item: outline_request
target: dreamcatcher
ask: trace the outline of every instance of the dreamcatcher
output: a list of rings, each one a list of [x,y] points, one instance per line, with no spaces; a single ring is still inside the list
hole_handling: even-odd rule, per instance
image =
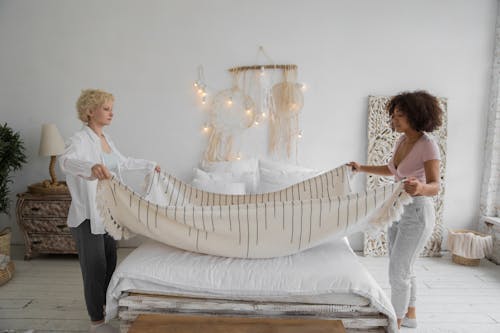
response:
[[[232,152],[233,140],[235,136],[241,134],[242,131],[252,126],[255,122],[255,107],[253,99],[244,92],[245,91],[238,86],[240,73],[237,72],[233,74],[233,84],[232,88],[217,93],[213,99],[210,112],[210,117],[211,131],[205,157],[206,161],[213,161],[230,160],[232,156]]]
[[[295,156],[297,156],[297,139],[301,137],[301,132],[298,127],[298,115],[303,106],[303,95],[301,89],[305,86],[297,82],[297,65],[282,65],[269,64],[265,65],[240,66],[229,69],[232,78],[232,88],[217,92],[209,105],[210,121],[205,127],[205,132],[209,132],[209,140],[205,155],[205,161],[225,161],[241,157],[240,153],[234,154],[234,140],[245,130],[253,126],[257,126],[269,119],[269,139],[268,150],[270,154],[290,157],[295,144]],[[202,105],[207,102],[206,84],[204,83],[203,70],[199,68],[198,79],[194,84],[200,94]],[[272,59],[266,54],[261,46],[258,55],[262,54],[272,63]]]

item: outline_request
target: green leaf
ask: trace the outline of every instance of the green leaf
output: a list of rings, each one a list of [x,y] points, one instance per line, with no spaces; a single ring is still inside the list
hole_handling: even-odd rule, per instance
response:
[[[21,169],[22,165],[26,163],[25,147],[21,138],[19,132],[14,132],[6,123],[2,126],[0,126],[0,213],[9,213],[10,201],[8,196],[9,194],[9,184],[12,183],[11,173]]]

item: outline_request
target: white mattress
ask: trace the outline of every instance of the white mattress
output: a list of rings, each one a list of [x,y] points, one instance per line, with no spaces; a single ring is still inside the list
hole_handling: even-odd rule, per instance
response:
[[[244,259],[219,257],[189,252],[155,242],[148,242],[135,249],[116,269],[109,285],[107,295],[107,320],[114,318],[117,314],[118,300],[124,291],[192,297],[240,300],[290,302],[320,304],[362,305],[371,305],[389,317],[392,329],[395,328],[395,314],[390,301],[371,275],[361,264],[345,239],[329,242],[294,255],[269,259]]]

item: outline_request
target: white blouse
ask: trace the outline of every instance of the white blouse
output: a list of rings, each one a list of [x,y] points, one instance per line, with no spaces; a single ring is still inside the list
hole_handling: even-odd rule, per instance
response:
[[[68,215],[67,223],[69,227],[78,227],[85,219],[90,219],[92,234],[103,234],[106,232],[96,204],[97,180],[91,173],[91,168],[96,164],[104,164],[102,153],[101,140],[93,130],[85,125],[83,129],[74,134],[69,140],[66,146],[65,152],[59,158],[59,162],[61,169],[66,175],[66,180],[72,199]],[[117,170],[117,175],[121,181],[121,169],[132,170],[143,170],[147,172],[153,172],[156,165],[156,162],[140,159],[136,159],[123,156],[117,149],[109,136],[105,134],[105,137],[112,150],[117,155],[118,161]]]

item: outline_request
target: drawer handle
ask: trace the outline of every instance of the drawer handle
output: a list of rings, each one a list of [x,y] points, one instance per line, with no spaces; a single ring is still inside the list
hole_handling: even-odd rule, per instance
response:
[[[65,224],[63,225],[57,225],[57,228],[62,229],[66,228],[68,226]]]
[[[38,207],[34,207],[30,209],[33,211],[38,211],[41,209]]]

